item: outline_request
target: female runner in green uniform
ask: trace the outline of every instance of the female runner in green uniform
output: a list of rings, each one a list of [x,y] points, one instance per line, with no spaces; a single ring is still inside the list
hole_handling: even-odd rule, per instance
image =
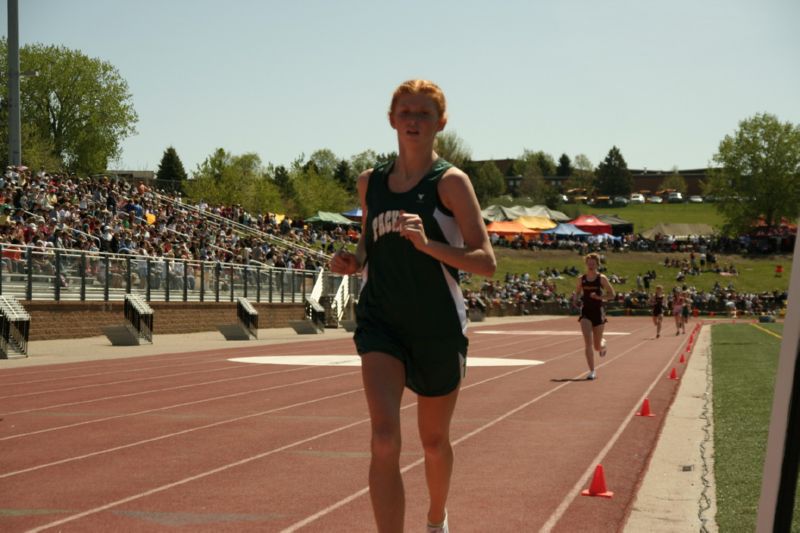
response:
[[[362,361],[362,376],[371,422],[370,494],[378,532],[404,531],[404,492],[399,465],[401,446],[400,413],[401,397],[406,386],[418,395],[418,427],[425,458],[425,471],[430,499],[428,514],[429,531],[447,532],[446,504],[453,464],[449,430],[466,361],[466,311],[458,283],[458,269],[491,278],[497,265],[473,189],[467,174],[438,157],[434,149],[435,135],[444,129],[447,119],[444,94],[438,86],[426,80],[409,80],[395,90],[389,111],[389,121],[398,138],[398,157],[393,161],[362,173],[357,180],[362,210],[362,235],[355,253],[338,251],[331,260],[331,271],[342,274],[363,273],[363,281],[357,308],[357,328],[354,339]]]

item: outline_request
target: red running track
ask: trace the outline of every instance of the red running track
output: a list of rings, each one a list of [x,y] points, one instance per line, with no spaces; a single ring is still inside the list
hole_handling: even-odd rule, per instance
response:
[[[0,372],[0,531],[306,531],[374,531],[367,489],[369,427],[358,367],[339,366],[275,366],[230,362],[231,357],[274,355],[354,354],[352,340],[314,339],[287,344],[11,369]],[[655,337],[650,318],[613,318],[607,326],[609,355],[599,362],[597,381],[587,381],[583,346],[575,317],[470,328],[471,357],[538,359],[544,365],[469,367],[452,426],[456,463],[448,507],[452,531],[618,531],[622,529],[679,382],[666,378],[674,366],[680,377],[685,367],[677,362],[689,335]],[[404,397],[402,465],[407,496],[406,529],[419,531],[424,526],[427,501],[421,451],[416,432],[415,396],[408,391]],[[598,463],[603,464],[612,499],[580,496]],[[634,417],[646,396],[656,417]]]

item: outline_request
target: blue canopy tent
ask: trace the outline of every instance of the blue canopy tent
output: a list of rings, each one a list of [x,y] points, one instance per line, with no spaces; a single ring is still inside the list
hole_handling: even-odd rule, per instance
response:
[[[360,223],[362,220],[362,208],[358,207],[348,211],[340,214],[350,219],[356,221]]]
[[[554,228],[540,232],[546,234],[553,235],[558,237],[565,236],[575,236],[580,237],[592,235],[588,232],[586,232],[571,224],[567,223],[560,223]]]

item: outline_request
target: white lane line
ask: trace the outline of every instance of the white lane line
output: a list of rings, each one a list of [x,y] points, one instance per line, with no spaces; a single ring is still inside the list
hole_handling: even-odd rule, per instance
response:
[[[29,533],[37,533],[108,509],[200,479],[228,470],[317,439],[337,433],[370,421],[368,417],[358,421],[253,456],[165,485],[160,486],[77,514],[71,515],[59,520],[31,529]],[[488,423],[474,431],[454,441],[453,444],[457,444],[494,425],[501,420],[545,397],[571,382],[565,382]],[[367,493],[368,487],[334,504],[328,508],[283,531],[294,531],[302,525],[312,522],[334,510]],[[518,373],[530,367],[526,366],[462,387],[463,390],[477,386]],[[403,473],[424,462],[424,458],[404,467]],[[630,349],[624,351],[613,359],[617,359],[643,344],[642,342]],[[400,408],[405,410],[415,406],[418,402],[413,402]],[[576,351],[572,351],[556,357],[551,360],[560,359]],[[610,364],[614,360],[609,360],[599,366]],[[580,377],[582,373],[572,379]]]
[[[287,356],[262,356],[235,358],[229,359],[229,361],[243,363],[283,365],[330,366],[361,367],[361,356],[325,355]],[[467,357],[467,367],[474,367],[527,366],[541,365],[545,362],[538,360],[524,359],[475,357]]]
[[[57,389],[50,389],[12,395],[10,396],[0,397],[0,400],[20,398],[30,396],[38,396],[55,393],[89,389],[94,388],[99,388],[112,385],[120,385],[131,384],[139,382],[154,381],[183,376],[195,375],[234,370],[236,368],[229,366],[198,370],[194,370],[169,374],[162,374],[107,382],[79,385]],[[81,379],[85,376],[76,376],[77,378]]]
[[[540,530],[540,532],[549,533],[563,516],[569,506],[578,495],[597,466],[607,454],[628,426],[643,402],[658,382],[664,379],[668,368],[674,365],[675,356],[680,353],[684,346],[682,342],[679,348],[667,361],[665,365],[639,399],[635,402],[633,407],[627,416],[621,423],[617,430],[608,442],[590,462],[586,470],[579,476],[578,480],[567,493],[567,495],[553,512]]]
[[[139,396],[154,393],[160,393],[197,387],[220,383],[249,379],[276,374],[294,372],[304,370],[304,368],[299,368],[295,369],[279,370],[260,373],[195,383],[157,389],[151,389],[124,394],[63,403],[22,410],[0,413],[0,416],[7,416],[15,414],[19,414],[72,406],[89,404],[99,402]]]
[[[16,471],[10,472],[0,475],[0,479],[9,477],[54,466],[101,455],[125,449],[187,434],[194,432],[248,419],[307,405],[321,401],[340,397],[362,391],[363,387],[344,392],[292,404],[242,416],[188,429],[175,432],[114,447],[64,459]]]
[[[567,381],[551,389],[507,412],[478,428],[453,441],[452,445],[454,446],[478,434],[527,407],[550,395],[554,392],[572,383]],[[282,530],[281,533],[292,533],[362,496],[369,492],[368,486],[336,502],[314,514]],[[643,341],[620,353],[612,359],[597,366],[605,366],[644,345],[648,341]],[[402,474],[409,470],[424,463],[424,457],[401,469]],[[582,372],[571,379],[578,379],[586,373]],[[504,375],[508,375],[518,371],[513,371]],[[481,383],[495,379],[491,378]],[[558,356],[557,359],[565,356]]]
[[[162,411],[220,400],[234,398],[267,391],[274,390],[321,381],[329,379],[335,379],[342,376],[347,376],[358,374],[358,372],[347,372],[345,373],[305,380],[297,382],[287,383],[258,389],[254,389],[220,396],[207,397],[202,399],[128,413],[93,419],[66,425],[52,427],[25,433],[15,434],[0,438],[0,442],[49,432],[77,427],[106,421]],[[294,369],[293,371],[302,370],[300,369]]]
[[[229,395],[207,398],[179,404],[157,408],[116,415],[48,428],[20,434],[10,435],[4,437],[0,437],[0,441],[9,440],[22,437],[34,435],[91,424],[132,416],[137,416],[143,414],[165,410],[177,407],[182,407],[201,403],[259,392],[272,389],[272,387],[265,389],[257,389]],[[262,373],[249,376],[250,377],[261,376],[302,371],[305,368],[295,368],[293,369]],[[63,404],[49,407],[59,407],[87,403],[91,403],[97,400],[87,400],[87,401],[68,404]],[[140,394],[151,392],[159,393],[175,389],[173,388],[144,391]],[[525,350],[509,353],[508,356],[513,356],[522,353],[527,353],[530,351],[527,347]],[[505,347],[512,345],[524,344],[520,340],[498,346]],[[565,341],[560,341],[547,345],[537,347],[540,348],[549,347],[565,343]],[[194,385],[189,384],[177,388],[187,388]],[[43,410],[46,408],[39,408],[31,410]],[[137,393],[125,396],[133,396],[141,393]],[[201,384],[216,383],[214,382],[205,382]],[[499,345],[493,345],[494,349]],[[110,398],[102,398],[98,400]]]
[[[559,331],[537,330],[511,330],[507,331],[501,330],[482,330],[480,331],[475,331],[474,334],[499,335],[518,335],[527,336],[531,335],[540,336],[581,336],[582,334],[580,330],[572,331]],[[622,332],[604,331],[603,336],[626,336],[632,334],[628,332]]]
[[[84,511],[44,525],[28,530],[29,533],[36,533],[54,527],[134,501],[187,483],[213,475],[292,448],[351,428],[369,422],[368,417],[352,423],[332,429],[280,447],[231,463],[226,464],[214,469],[164,485]],[[522,367],[462,388],[469,388],[522,371],[529,367]],[[400,408],[404,410],[416,406],[417,402],[412,402]],[[354,392],[349,390],[347,394]]]
[[[133,368],[123,368],[101,372],[74,374],[75,367],[71,368],[73,374],[50,377],[50,378],[27,381],[17,381],[0,384],[4,387],[28,385],[43,383],[49,383],[57,381],[62,381],[109,375],[118,376],[122,374],[141,372],[166,368],[174,368],[212,364],[220,360],[208,360],[202,361],[196,360],[192,362],[173,364],[168,364],[145,367]],[[2,396],[0,399],[12,398],[15,396]]]

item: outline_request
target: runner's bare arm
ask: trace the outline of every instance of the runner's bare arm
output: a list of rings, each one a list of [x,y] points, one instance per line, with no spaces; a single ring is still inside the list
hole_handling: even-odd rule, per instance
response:
[[[442,262],[459,269],[487,277],[492,277],[496,269],[496,261],[480,211],[480,207],[469,179],[465,173],[455,168],[450,168],[442,178],[437,189],[444,206],[453,212],[457,224],[464,240],[464,248],[453,247],[447,244],[430,240],[426,237],[421,221],[417,215],[406,213],[400,217],[401,234],[411,240],[416,248]]]
[[[335,253],[330,263],[330,268],[332,272],[348,275],[354,274],[361,271],[366,261],[366,251],[364,243],[367,217],[366,198],[367,185],[373,169],[368,169],[361,174],[358,178],[357,185],[362,213],[361,234],[354,254],[345,250],[340,250]]]
[[[607,295],[606,301],[614,301],[616,294],[614,289],[605,275],[601,275],[601,284],[605,292],[606,297]]]

